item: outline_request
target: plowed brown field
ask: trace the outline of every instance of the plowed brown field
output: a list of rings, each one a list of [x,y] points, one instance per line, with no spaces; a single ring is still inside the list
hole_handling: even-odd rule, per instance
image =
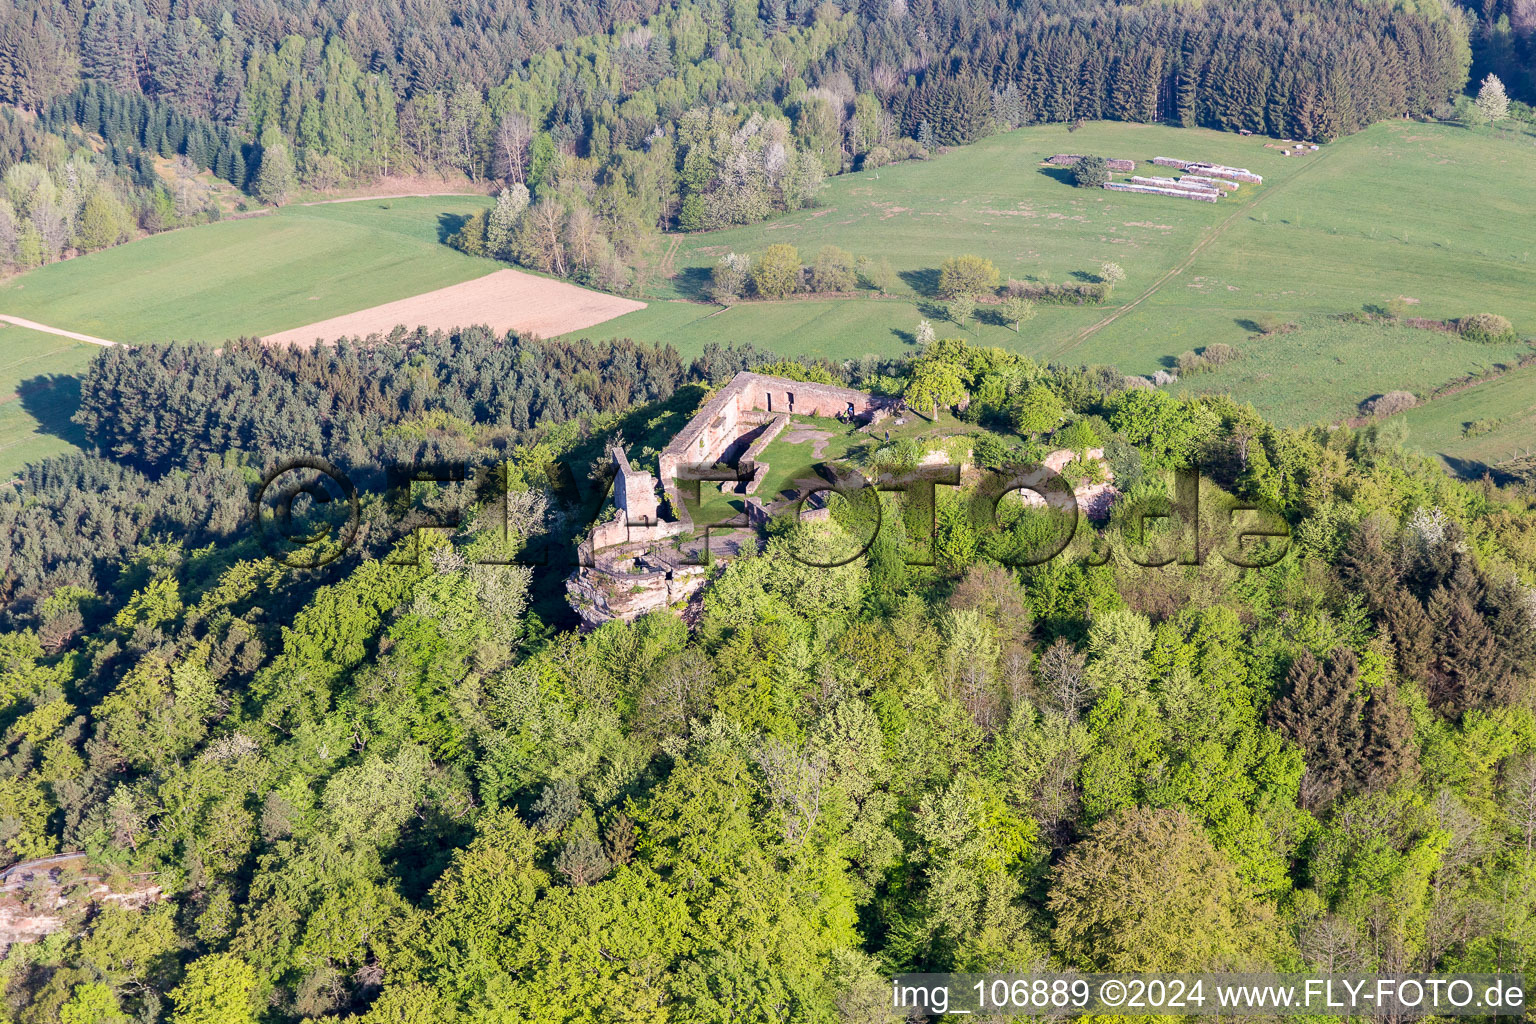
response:
[[[481,278],[273,334],[264,338],[265,344],[309,346],[318,341],[389,333],[396,325],[441,329],[484,324],[498,332],[513,330],[548,338],[597,324],[645,307],[644,303],[505,268]]]

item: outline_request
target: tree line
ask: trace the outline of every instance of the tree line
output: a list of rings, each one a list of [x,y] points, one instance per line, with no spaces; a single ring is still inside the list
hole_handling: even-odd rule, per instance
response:
[[[197,343],[113,348],[93,361],[83,377],[76,421],[100,454],[154,475],[231,453],[320,453],[338,465],[363,467],[408,453],[450,459],[471,433],[513,441],[537,428],[669,398],[683,382],[700,379],[704,364],[686,365],[673,348],[628,341],[542,341],[476,327],[446,332],[421,330],[309,348],[266,346],[251,338],[234,342],[219,353]],[[409,420],[423,423],[421,436],[391,429]]]
[[[1536,100],[1536,23],[1528,7],[1513,0],[1466,0],[1457,6],[1470,23],[1470,34],[1474,57],[1472,80],[1481,82],[1487,74],[1494,74],[1508,87],[1510,96],[1520,101],[1518,115],[1525,120],[1531,119],[1530,103]]]
[[[122,94],[108,84],[87,78],[72,94],[55,99],[38,120],[45,131],[64,136],[73,127],[90,136],[99,136],[106,143],[105,153],[111,164],[132,167],[138,176],[137,184],[153,187],[156,183],[152,167],[145,171],[141,157],[158,155],[162,158],[184,155],[196,170],[208,170],[241,189],[247,185],[247,148],[228,124],[216,124],[208,118],[185,114],[169,101],[152,99],[140,94]]]
[[[50,131],[56,125],[52,117],[33,121],[11,109],[0,109],[0,268],[10,271],[25,271],[77,252],[88,252],[114,245],[140,234],[217,219],[220,205],[207,188],[190,180],[198,168],[183,154],[170,182],[154,166],[154,150],[123,147],[111,142],[100,152],[77,130]]]

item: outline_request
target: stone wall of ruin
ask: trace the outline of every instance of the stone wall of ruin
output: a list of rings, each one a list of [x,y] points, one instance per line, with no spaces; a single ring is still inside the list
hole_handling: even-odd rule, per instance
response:
[[[752,479],[746,486],[745,493],[750,495],[755,493],[766,475],[768,464],[759,462],[762,453],[771,442],[781,434],[789,422],[787,414],[776,415],[772,421],[753,442],[741,457],[741,465],[756,464]]]
[[[659,502],[655,487],[655,481],[651,474],[634,470],[622,448],[614,447],[611,452],[617,470],[614,486],[614,502],[631,525],[658,522]]]
[[[658,469],[662,487],[677,518],[685,523],[689,520],[675,484],[682,466],[715,463],[738,438],[756,414],[797,414],[832,417],[852,411],[855,416],[871,416],[884,408],[885,402],[862,391],[838,386],[794,381],[743,371],[711,397],[659,456]]]
[[[683,522],[653,521],[648,523],[626,520],[621,510],[618,518],[593,526],[587,542],[588,548],[591,552],[627,545],[651,545],[687,532],[691,529],[691,524]]]
[[[799,414],[831,418],[851,412],[855,415],[865,415],[878,404],[878,400],[867,393],[844,387],[782,379],[744,372],[732,380],[731,388],[740,385],[739,400],[742,408],[760,410],[776,414]]]

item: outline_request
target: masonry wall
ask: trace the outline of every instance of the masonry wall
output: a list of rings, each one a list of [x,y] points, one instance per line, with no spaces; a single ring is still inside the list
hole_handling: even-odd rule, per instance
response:
[[[651,474],[637,471],[632,466],[623,450],[616,447],[611,450],[617,472],[614,484],[614,501],[630,523],[655,523],[658,519],[659,503],[655,488],[655,481]]]
[[[855,415],[863,415],[872,410],[877,403],[873,396],[853,389],[813,383],[793,381],[754,374],[740,374],[731,385],[741,384],[740,401],[745,408],[780,414],[812,415],[830,418],[851,412]]]
[[[736,394],[723,391],[714,396],[694,419],[667,447],[658,457],[658,471],[663,489],[677,519],[687,522],[688,516],[677,490],[678,475],[683,466],[713,463],[741,433],[741,415]]]
[[[648,546],[687,532],[691,527],[690,523],[661,521],[643,524],[636,520],[632,526],[622,515],[618,519],[593,525],[587,545],[591,552],[627,545]]]
[[[781,414],[774,417],[742,455],[740,461],[740,466],[754,465],[754,472],[744,491],[747,495],[755,494],[764,479],[769,468],[767,463],[759,461],[764,450],[787,427],[789,420],[787,414]]]
[[[658,457],[659,480],[677,518],[687,523],[687,514],[678,495],[675,481],[682,466],[715,463],[753,422],[767,422],[781,415],[797,414],[830,417],[848,414],[879,417],[887,403],[864,392],[839,386],[794,381],[742,371],[708,401]]]
[[[884,407],[883,403],[869,394],[854,389],[782,379],[743,371],[709,400],[659,456],[658,467],[661,485],[679,519],[687,518],[676,492],[677,475],[682,466],[715,462],[742,433],[757,412],[774,416],[792,414],[832,417],[852,411],[855,416],[869,415]]]

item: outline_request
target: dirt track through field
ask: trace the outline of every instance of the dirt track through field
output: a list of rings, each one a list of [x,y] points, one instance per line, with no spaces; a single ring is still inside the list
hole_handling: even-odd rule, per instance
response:
[[[1108,326],[1155,294],[1164,284],[1187,269],[1204,249],[1223,235],[1236,220],[1278,190],[1284,188],[1307,173],[1330,154],[1326,150],[1309,161],[1303,168],[1286,180],[1272,185],[1252,201],[1240,206],[1197,243],[1183,260],[1153,282],[1137,297],[1108,316],[1084,329],[1052,353],[1050,358],[1054,360],[1074,349],[1092,335]]]
[[[640,302],[505,268],[480,278],[264,337],[264,344],[309,347],[318,340],[330,341],[343,337],[365,337],[371,334],[386,335],[398,325],[444,329],[483,324],[498,333],[510,330],[550,337],[590,327],[647,306]]]
[[[37,331],[51,334],[105,347],[116,347],[117,342],[59,328],[53,327],[33,321],[8,315],[0,314],[0,321],[17,326]]]

